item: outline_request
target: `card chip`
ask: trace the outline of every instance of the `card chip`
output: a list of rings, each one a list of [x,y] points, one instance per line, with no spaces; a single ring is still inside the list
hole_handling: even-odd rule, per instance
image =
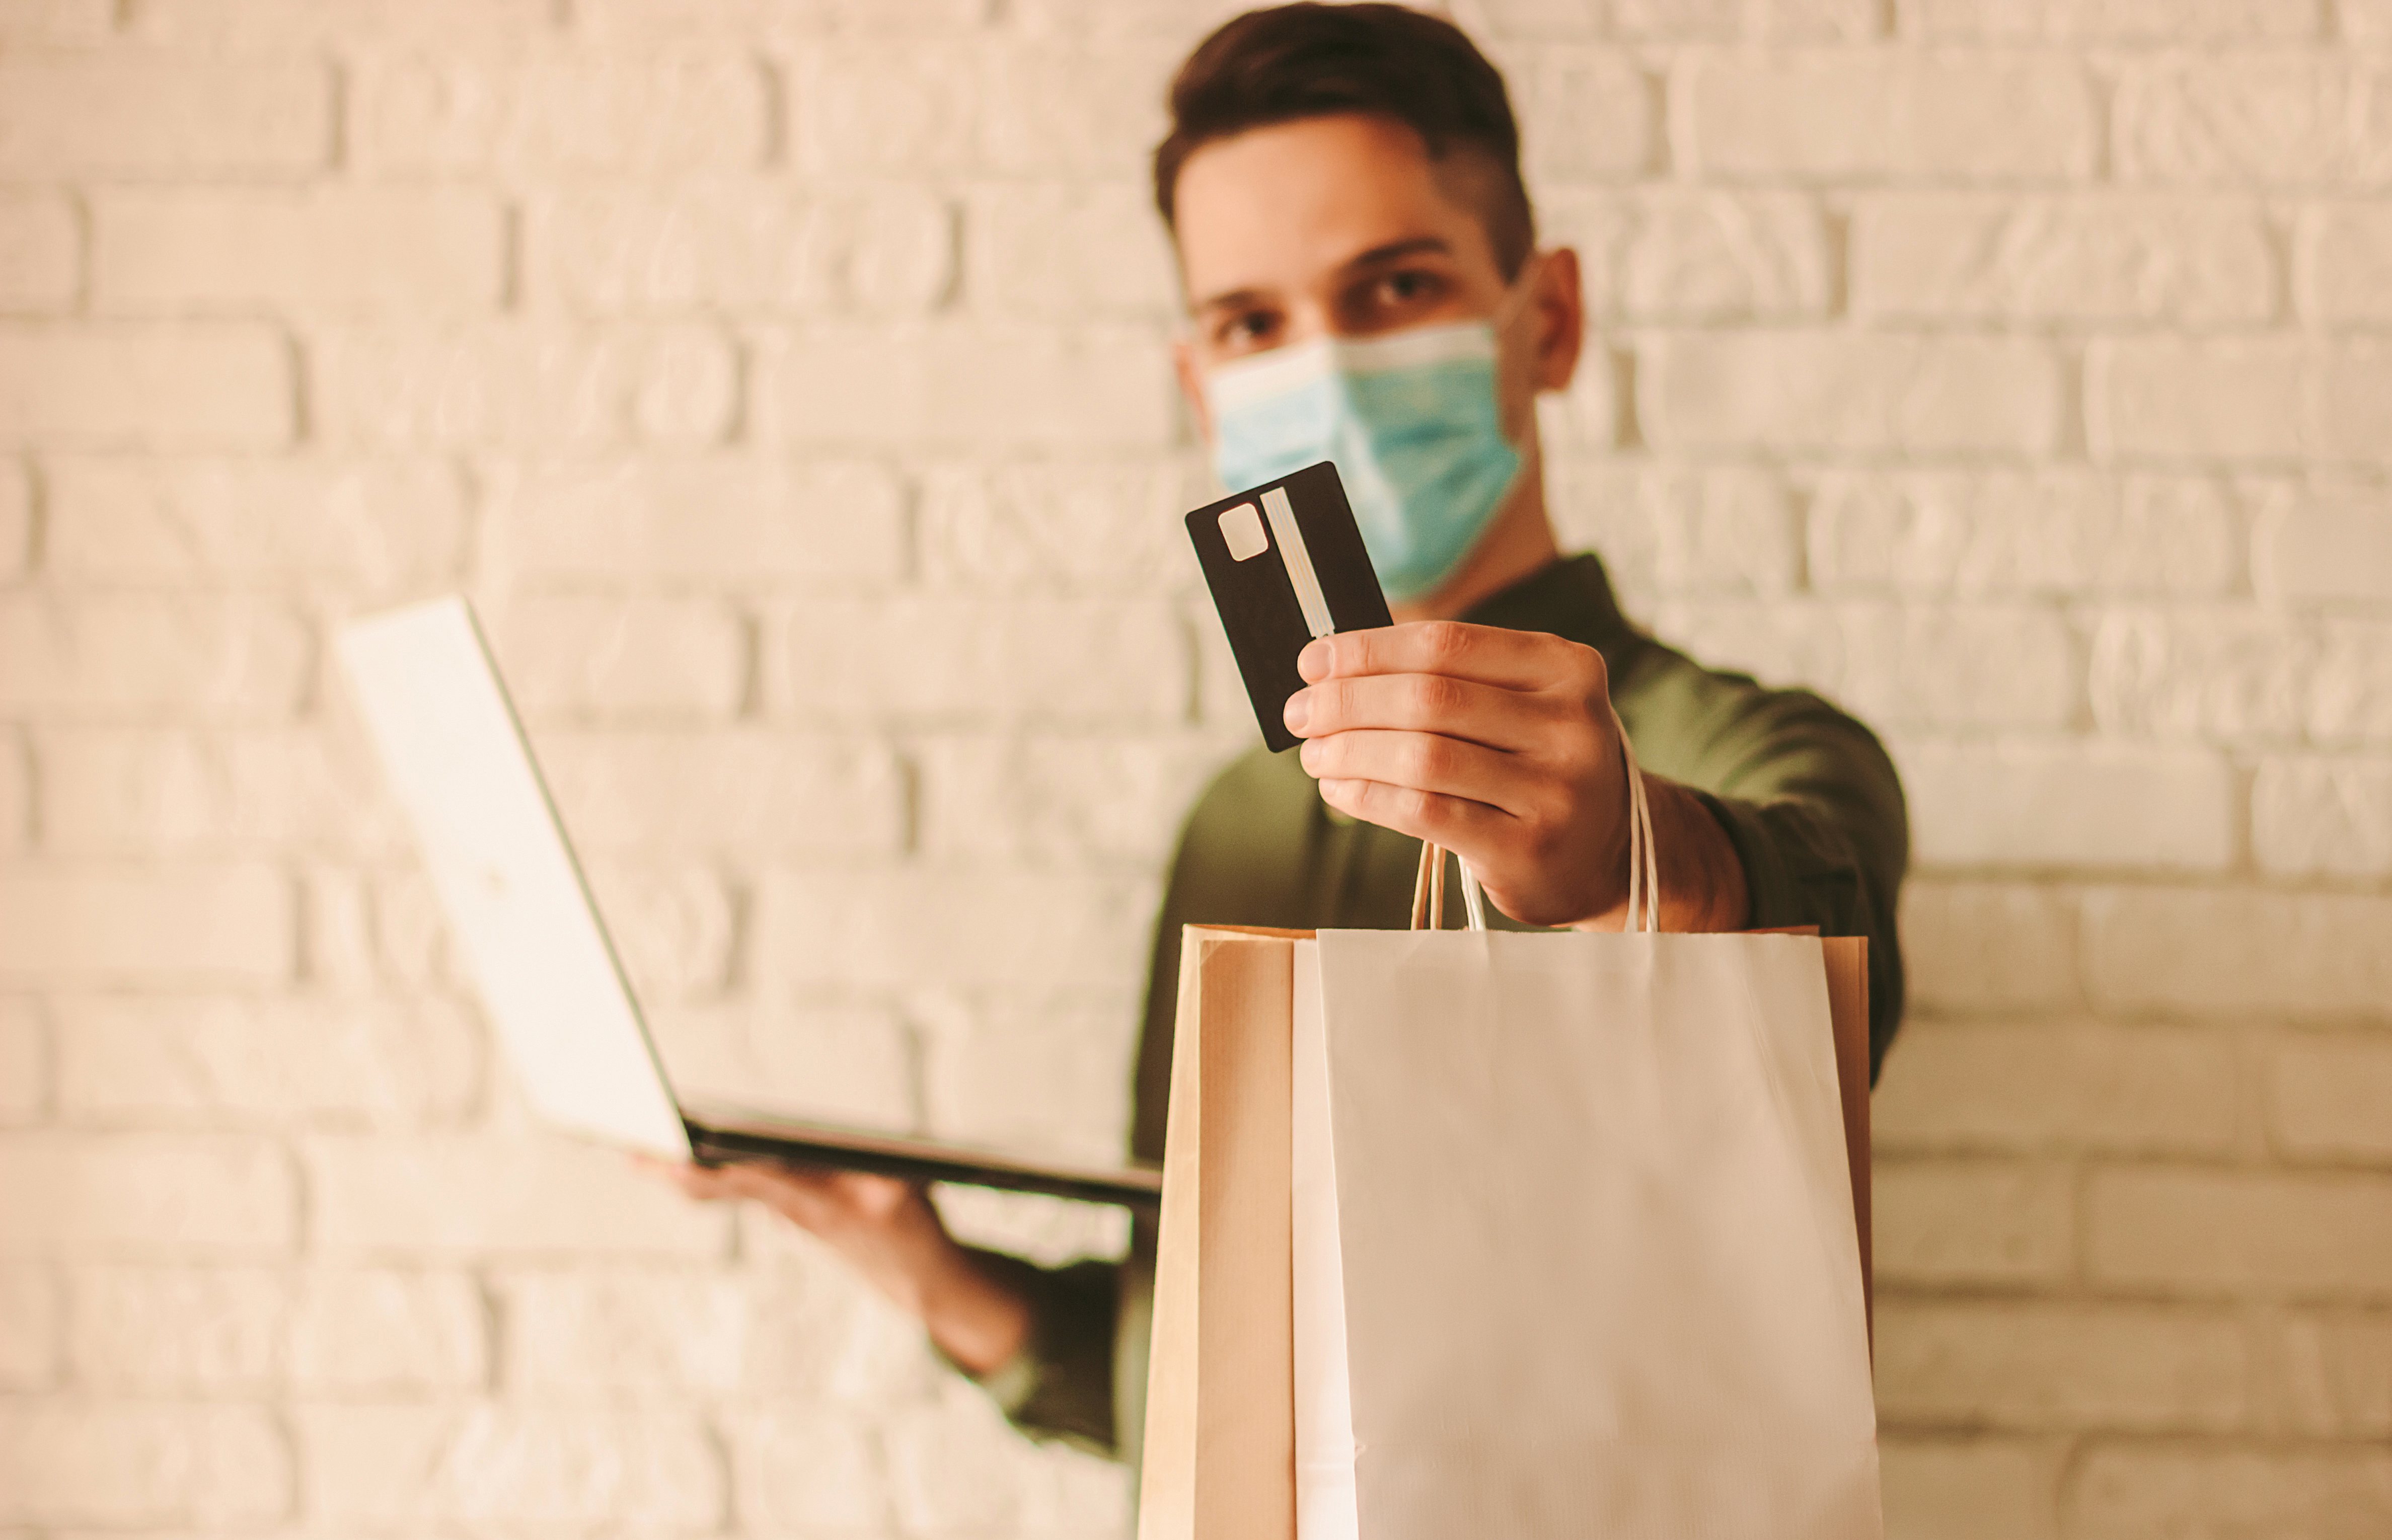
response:
[[[1264,553],[1269,547],[1258,510],[1253,502],[1240,504],[1221,513],[1217,522],[1228,553],[1233,561],[1243,562]]]

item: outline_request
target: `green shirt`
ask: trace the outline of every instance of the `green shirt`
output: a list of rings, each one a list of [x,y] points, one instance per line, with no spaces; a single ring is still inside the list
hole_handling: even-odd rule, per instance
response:
[[[1896,895],[1907,861],[1906,815],[1896,771],[1877,739],[1856,720],[1808,692],[1764,689],[1748,676],[1710,670],[1634,629],[1620,614],[1599,560],[1587,554],[1558,563],[1480,604],[1463,618],[1475,623],[1555,634],[1598,649],[1608,667],[1612,699],[1643,768],[1696,790],[1729,835],[1746,873],[1752,928],[1816,925],[1823,934],[1870,938],[1872,1080],[1902,1016],[1903,977],[1895,927]],[[1181,835],[1157,925],[1135,1090],[1133,1156],[1155,1162],[1163,1154],[1182,925],[1230,924],[1297,928],[1397,928],[1408,925],[1419,842],[1329,811],[1294,752],[1275,756],[1258,747],[1227,767],[1197,802]],[[1134,1460],[1142,1429],[1153,1256],[1152,1224],[1138,1223],[1128,1258],[1044,1271],[1006,1260],[1033,1299],[1033,1337],[1020,1356],[982,1382],[1008,1416],[1026,1431]]]

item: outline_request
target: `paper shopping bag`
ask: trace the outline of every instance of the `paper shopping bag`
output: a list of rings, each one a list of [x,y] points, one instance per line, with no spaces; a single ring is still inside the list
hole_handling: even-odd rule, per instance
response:
[[[1439,1540],[1483,1534],[1513,1540],[1852,1540],[1881,1533],[1856,1171],[1866,1174],[1866,1131],[1848,1145],[1829,988],[1831,971],[1864,1056],[1866,1003],[1854,944],[1802,936],[1329,931],[1294,950],[1293,1184],[1299,1533],[1304,1540]],[[1865,1055],[1848,1079],[1865,1099]]]
[[[1293,1540],[1294,1518],[1291,1241],[1291,1021],[1296,933],[1190,926],[1183,933],[1156,1265],[1138,1526],[1139,1540]]]

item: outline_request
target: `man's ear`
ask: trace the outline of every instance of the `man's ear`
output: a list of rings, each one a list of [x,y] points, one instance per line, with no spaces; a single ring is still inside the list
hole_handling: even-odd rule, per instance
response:
[[[1202,442],[1209,452],[1213,445],[1214,432],[1202,383],[1202,372],[1197,362],[1190,338],[1183,334],[1174,339],[1173,360],[1179,384]]]
[[[1574,250],[1564,245],[1544,252],[1532,278],[1533,291],[1528,301],[1533,326],[1535,387],[1540,393],[1566,391],[1583,351],[1585,317],[1580,262]]]

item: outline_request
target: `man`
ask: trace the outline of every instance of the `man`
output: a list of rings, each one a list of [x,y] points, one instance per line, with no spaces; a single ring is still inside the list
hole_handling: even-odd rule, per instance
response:
[[[1327,456],[1337,459],[1398,624],[1313,641],[1285,719],[1307,742],[1285,757],[1253,750],[1216,778],[1187,821],[1157,928],[1137,1087],[1133,1154],[1161,1158],[1180,926],[1185,923],[1383,927],[1405,924],[1421,837],[1458,851],[1502,915],[1522,925],[1619,928],[1627,896],[1622,723],[1648,776],[1668,929],[1717,930],[1808,925],[1872,939],[1872,1072],[1900,1018],[1901,977],[1892,912],[1907,849],[1902,795],[1891,763],[1867,731],[1816,698],[1706,670],[1629,627],[1594,557],[1561,558],[1547,514],[1533,398],[1566,387],[1580,360],[1584,314],[1574,252],[1536,250],[1514,121],[1499,73],[1449,23],[1391,5],[1294,5],[1233,19],[1196,49],[1172,87],[1173,131],[1154,155],[1157,206],[1175,237],[1190,311],[1177,371],[1226,486],[1245,487]],[[1141,1429],[1152,1236],[1141,1226],[1128,1260],[1049,1270],[956,1245],[919,1190],[882,1179],[736,1167],[676,1174],[693,1197],[758,1198],[817,1235],[925,1322],[934,1343],[1028,1430],[1133,1457]]]

